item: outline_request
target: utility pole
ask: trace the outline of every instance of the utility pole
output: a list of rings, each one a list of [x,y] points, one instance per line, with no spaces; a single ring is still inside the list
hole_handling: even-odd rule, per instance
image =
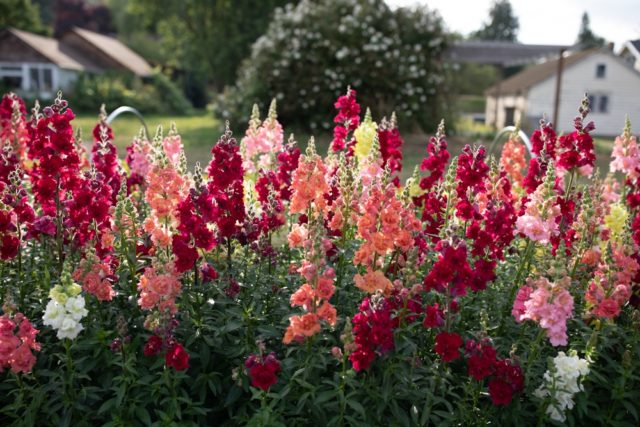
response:
[[[554,104],[553,121],[552,123],[555,129],[558,130],[558,122],[560,103],[561,84],[563,71],[564,61],[564,56],[565,50],[564,48],[560,50],[557,68],[555,92]]]

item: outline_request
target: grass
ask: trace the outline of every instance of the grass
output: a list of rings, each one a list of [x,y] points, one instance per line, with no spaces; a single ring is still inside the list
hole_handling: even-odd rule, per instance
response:
[[[175,122],[183,142],[190,168],[198,161],[204,166],[209,162],[211,149],[221,134],[221,123],[210,112],[198,111],[192,115],[180,117],[166,116],[146,116],[145,119],[150,132],[154,134],[158,125],[162,125],[166,132],[169,128],[171,122]],[[419,165],[426,153],[426,146],[430,136],[423,133],[403,134],[405,142],[403,149],[403,170],[401,177],[403,181],[412,174],[415,166]],[[134,136],[138,134],[141,124],[135,116],[125,115],[117,118],[112,124],[115,137],[115,143],[122,158],[125,154],[125,147],[130,144]],[[457,156],[466,144],[481,143],[488,145],[492,140],[492,134],[484,129],[474,129],[478,132],[460,132],[460,135],[447,136],[448,146],[452,157]],[[612,139],[596,138],[595,143],[597,158],[597,165],[601,172],[601,176],[607,173],[612,146]],[[73,122],[74,127],[81,128],[85,141],[91,141],[91,132],[97,121],[96,116],[88,115],[79,115]],[[318,151],[322,156],[327,152],[331,138],[330,132],[324,132],[314,137]],[[305,150],[309,136],[301,134],[296,138],[302,150]],[[500,156],[500,147],[496,147],[495,156]]]
[[[158,126],[162,125],[165,135],[169,128],[174,121],[182,138],[189,164],[193,165],[197,161],[206,164],[210,157],[210,151],[220,135],[220,122],[210,112],[200,111],[188,116],[161,116],[151,115],[144,118],[152,138]],[[125,148],[139,132],[142,125],[137,117],[129,114],[117,117],[112,124],[115,138],[115,144],[121,157],[125,155]],[[84,141],[91,141],[91,133],[97,122],[97,117],[90,115],[79,115],[72,123],[75,128],[81,128]]]

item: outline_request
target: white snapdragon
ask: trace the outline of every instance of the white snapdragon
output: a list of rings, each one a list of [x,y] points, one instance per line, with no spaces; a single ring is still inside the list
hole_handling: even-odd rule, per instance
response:
[[[565,411],[572,409],[574,405],[573,396],[584,389],[580,380],[589,373],[589,364],[587,360],[579,358],[574,350],[568,356],[563,352],[559,352],[557,356],[553,359],[553,367],[545,372],[543,384],[534,391],[534,395],[539,398],[549,402],[545,412],[551,419],[562,422],[566,420]]]
[[[75,339],[83,328],[81,321],[88,313],[85,307],[85,300],[83,295],[81,295],[81,288],[78,284],[74,283],[69,272],[65,270],[62,274],[61,279],[61,284],[55,286],[49,293],[50,300],[47,305],[43,317],[43,323],[57,330],[57,335],[58,339]]]

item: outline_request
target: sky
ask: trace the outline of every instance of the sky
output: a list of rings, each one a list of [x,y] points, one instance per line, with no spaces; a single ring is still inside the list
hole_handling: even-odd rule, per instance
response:
[[[625,41],[640,38],[640,0],[510,0],[520,24],[518,39],[521,43],[534,44],[573,44],[576,40],[580,27],[582,13],[586,11],[589,15],[591,29],[595,34],[615,43],[617,51]],[[449,30],[466,35],[482,26],[488,19],[488,12],[494,0],[386,0],[391,7],[409,6],[416,4],[426,4],[429,8],[438,10]]]

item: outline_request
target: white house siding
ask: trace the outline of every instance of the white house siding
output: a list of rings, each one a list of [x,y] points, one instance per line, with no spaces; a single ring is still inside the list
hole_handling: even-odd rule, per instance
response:
[[[487,97],[485,111],[485,123],[492,125],[496,124],[496,127],[499,129],[509,125],[512,125],[519,120],[523,120],[522,114],[526,109],[526,98],[522,95],[509,95],[505,96],[501,96],[498,101],[498,109],[496,110],[496,97],[492,96]],[[506,123],[506,108],[514,108],[514,123]],[[496,113],[497,111],[497,124],[496,121]]]
[[[596,95],[607,94],[609,107],[607,113],[599,113],[595,107],[589,117],[594,122],[597,128],[593,134],[611,136],[621,133],[624,125],[625,116],[628,114],[633,124],[640,128],[640,74],[605,52],[594,54],[565,69],[563,73],[558,123],[553,125],[559,130],[566,132],[572,130],[573,120],[577,114],[577,110],[585,92]],[[531,87],[529,93],[525,116],[532,122],[538,121],[545,113],[548,120],[552,120],[555,88],[555,75]],[[606,64],[605,78],[596,78],[596,68],[598,64]]]

